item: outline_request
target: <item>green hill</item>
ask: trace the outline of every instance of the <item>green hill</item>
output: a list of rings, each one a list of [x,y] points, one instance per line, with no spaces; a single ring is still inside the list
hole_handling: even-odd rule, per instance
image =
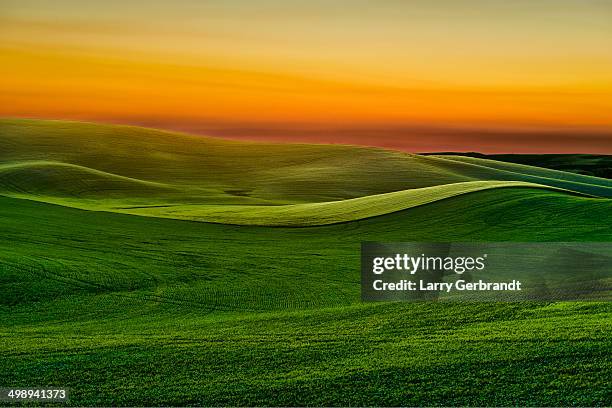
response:
[[[468,153],[447,152],[443,153],[433,153],[437,155],[447,155],[475,157],[505,162],[516,163],[559,170],[598,177],[612,179],[612,155],[586,154],[492,154],[488,155],[470,152]]]
[[[606,404],[605,379],[612,373],[605,357],[609,353],[612,312],[608,303],[587,302],[547,303],[359,303],[359,242],[364,241],[609,241],[612,237],[610,227],[611,201],[579,197],[552,190],[509,188],[476,192],[361,221],[309,228],[256,227],[190,222],[80,210],[19,199],[0,198],[0,291],[0,335],[5,343],[0,354],[0,384],[60,384],[72,388],[72,403],[78,405],[388,405],[521,405],[530,406]],[[436,386],[422,386],[423,380]]]
[[[607,192],[612,186],[612,180],[550,169],[543,168],[520,164],[503,162],[487,159],[458,156],[439,156],[433,155],[428,157],[457,162],[473,166],[474,172],[478,173],[480,168],[497,170],[499,179],[512,179],[518,175],[523,181],[527,181],[564,188],[575,189],[573,190],[609,197]]]
[[[335,200],[449,183],[472,179],[445,170],[441,171],[419,157],[385,150],[336,145],[278,144],[238,142],[134,127],[55,121],[20,120],[2,120],[0,124],[0,162],[49,161],[73,164],[129,178],[168,184],[182,188],[206,188],[242,199],[254,198],[291,203]]]
[[[387,214],[461,195],[490,189],[511,188],[527,188],[562,191],[571,194],[578,194],[571,191],[526,182],[472,181],[406,190],[337,201],[272,206],[256,205],[178,205],[131,207],[96,207],[105,210],[140,215],[240,225],[283,226],[307,226],[322,225],[353,221]]]
[[[171,194],[177,190],[173,187],[165,184],[145,181],[117,175],[72,164],[57,162],[35,161],[33,162],[18,162],[14,164],[0,164],[0,184],[3,188],[3,193],[29,195],[33,197],[40,196],[47,196],[85,198],[125,197],[129,195],[143,196]]]
[[[459,195],[495,188],[529,188],[556,189],[548,186],[523,182],[475,181],[406,190],[337,201],[285,205],[248,205],[241,199],[240,205],[232,204],[230,199],[211,190],[192,188],[188,192],[167,184],[138,180],[64,163],[48,162],[24,162],[0,165],[0,184],[5,195],[90,210],[118,212],[129,214],[243,225],[297,226],[320,225],[352,221],[387,214]]]
[[[453,303],[449,302],[365,303],[360,302],[360,242],[612,241],[611,181],[522,165],[440,156],[422,156],[358,146],[246,143],[139,128],[56,121],[1,120],[0,131],[0,384],[13,387],[58,386],[71,388],[71,405],[96,406],[430,406],[604,406],[609,400],[612,307],[606,302]]]
[[[206,221],[257,224],[269,222],[279,214],[281,220],[305,210],[301,219],[310,219],[314,224],[344,221],[384,213],[378,205],[374,211],[355,210],[356,204],[366,205],[396,199],[388,211],[395,211],[446,197],[448,188],[458,195],[457,188],[468,184],[439,188],[454,183],[491,181],[524,182],[563,189],[599,197],[612,197],[612,181],[598,178],[528,166],[451,156],[421,156],[380,149],[339,145],[278,144],[238,142],[134,127],[56,121],[22,120],[1,120],[0,125],[0,194],[81,208]],[[436,186],[437,189],[408,192],[337,205],[291,207],[269,209],[225,207],[230,204],[253,206],[328,202],[383,194]],[[318,210],[333,208],[334,217],[326,209],[317,217],[311,217]],[[296,225],[295,221],[282,221],[274,224]],[[244,223],[238,219],[240,213],[245,216]]]
[[[612,212],[612,201],[572,196],[562,192],[528,188],[502,188],[474,192],[377,217],[339,224],[305,228],[262,227],[186,222],[80,210],[10,198],[0,198],[0,214],[4,237],[0,253],[4,265],[14,265],[21,270],[15,277],[41,286],[42,297],[51,297],[55,285],[65,288],[63,294],[75,292],[137,292],[142,290],[152,296],[175,296],[176,300],[216,305],[224,308],[283,309],[297,307],[345,305],[359,301],[359,246],[361,241],[441,241],[450,240],[475,241],[556,241],[609,240],[612,236],[609,222]],[[3,300],[9,304],[36,292],[25,286],[26,291],[11,295],[10,287],[3,288]],[[55,238],[61,230],[61,240]],[[48,283],[40,278],[55,280]]]

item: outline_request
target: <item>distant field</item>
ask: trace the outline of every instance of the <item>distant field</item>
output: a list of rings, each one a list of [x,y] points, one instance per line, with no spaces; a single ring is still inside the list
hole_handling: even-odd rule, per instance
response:
[[[606,302],[508,303],[360,303],[359,249],[361,241],[612,241],[611,180],[495,161],[441,156],[429,157],[351,146],[247,144],[136,128],[57,122],[4,120],[0,130],[0,386],[68,385],[75,405],[336,405],[607,406],[610,400],[612,307]]]
[[[529,165],[576,173],[586,175],[605,178],[612,179],[612,155],[580,154],[498,154],[486,155],[478,153],[450,153],[442,153],[446,156],[455,155],[482,158],[505,162]]]
[[[231,205],[269,206],[328,202],[369,196],[365,203],[388,201],[388,197],[374,198],[379,194],[406,191],[397,195],[389,210],[363,211],[356,217],[351,203],[335,206],[334,217],[324,216],[324,223],[377,215],[448,197],[449,191],[460,195],[459,187],[464,185],[466,193],[486,185],[499,187],[504,184],[490,181],[532,183],[532,187],[554,187],[597,197],[612,197],[612,180],[528,166],[454,156],[421,156],[380,149],[337,145],[275,144],[237,142],[133,127],[55,121],[1,120],[0,125],[0,194],[81,208],[206,221],[241,223]],[[253,223],[253,209],[242,208],[248,225]],[[273,209],[272,219],[279,212],[299,213],[300,206],[285,210]],[[301,219],[313,222],[312,213],[307,211]],[[430,190],[417,190],[427,187],[436,187]],[[296,225],[295,220],[284,225]],[[456,187],[444,187],[456,183]]]

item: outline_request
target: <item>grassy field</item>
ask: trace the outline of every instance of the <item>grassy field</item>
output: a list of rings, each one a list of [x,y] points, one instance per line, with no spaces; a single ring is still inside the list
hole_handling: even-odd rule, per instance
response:
[[[383,150],[341,146],[239,144],[215,139],[190,139],[196,147],[188,149],[172,138],[192,138],[134,128],[48,122],[4,121],[0,132],[0,323],[0,386],[70,386],[73,405],[455,405],[604,406],[610,403],[612,308],[608,302],[506,303],[360,303],[359,249],[361,241],[612,241],[612,201],[606,197],[609,181],[530,167],[510,170],[496,163],[463,163],[443,157],[430,159]],[[272,224],[283,217],[295,226],[306,226],[309,220],[325,220],[304,228],[199,222],[122,214],[113,205],[137,202],[180,205],[220,212],[238,223]],[[448,193],[431,201],[431,191]],[[141,142],[143,158],[132,147]],[[279,156],[268,162],[263,152]],[[66,200],[63,206],[51,204],[51,200]]]
[[[105,201],[108,207],[187,204],[290,204],[331,201],[460,182],[477,181],[521,181],[562,188],[601,197],[612,197],[612,180],[528,166],[486,161],[475,163],[458,160],[456,156],[422,156],[381,149],[339,145],[277,144],[237,142],[134,127],[55,121],[15,120],[0,120],[0,194],[43,201],[60,200],[90,200],[86,205],[95,205]]]
[[[612,155],[574,154],[499,154],[487,155],[476,153],[453,153],[449,152],[444,155],[454,155],[475,157],[495,160],[498,161],[530,165],[587,175],[612,179]]]

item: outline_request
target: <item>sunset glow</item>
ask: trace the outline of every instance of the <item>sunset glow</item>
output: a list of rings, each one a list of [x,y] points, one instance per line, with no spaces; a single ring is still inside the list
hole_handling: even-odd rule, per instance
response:
[[[612,153],[612,3],[601,1],[407,1],[342,1],[326,2],[260,1],[98,2],[10,0],[0,6],[0,116],[73,119],[144,125],[229,137],[292,141],[335,142],[375,145],[421,151],[455,150]]]

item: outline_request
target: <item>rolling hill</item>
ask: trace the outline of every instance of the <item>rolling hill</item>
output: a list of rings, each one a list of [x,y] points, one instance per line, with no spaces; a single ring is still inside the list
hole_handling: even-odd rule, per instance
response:
[[[20,281],[27,278],[34,285],[42,285],[42,297],[52,297],[56,284],[61,297],[69,293],[126,292],[144,291],[152,296],[176,296],[175,300],[228,307],[262,309],[283,309],[346,305],[359,302],[359,246],[362,241],[437,241],[452,240],[475,241],[605,241],[612,236],[609,220],[612,209],[612,201],[579,197],[552,190],[525,188],[487,189],[376,217],[338,224],[304,228],[291,228],[200,223],[80,210],[24,200],[0,198],[0,217],[3,227],[3,239],[0,254],[4,266],[14,265]],[[3,289],[4,302],[12,303],[33,293],[26,287],[15,292],[8,286]],[[271,296],[263,302],[265,292]],[[322,282],[335,282],[330,287]]]
[[[53,121],[1,120],[0,127],[0,384],[19,388],[35,385],[71,387],[71,405],[364,406],[460,405],[465,406],[602,406],[608,404],[612,311],[609,302],[525,302],[515,303],[387,302],[363,303],[360,299],[360,242],[612,241],[611,181],[530,166],[446,156],[422,156],[358,146],[245,143],[132,127]]]
[[[453,156],[421,156],[380,149],[339,145],[245,143],[134,127],[56,121],[2,120],[0,124],[0,194],[86,209],[120,212],[143,215],[237,224],[310,225],[347,221],[382,214],[481,189],[505,186],[544,188],[554,187],[594,197],[612,197],[612,180],[522,165]],[[358,198],[362,200],[326,204],[332,202]]]
[[[337,201],[270,206],[258,205],[176,205],[133,207],[97,207],[100,209],[131,214],[239,225],[282,226],[314,226],[348,222],[387,214],[457,196],[490,189],[513,188],[526,188],[563,191],[568,194],[583,195],[572,191],[526,182],[475,181],[448,184],[393,192]]]
[[[80,210],[25,200],[0,197],[0,291],[0,334],[4,343],[0,357],[0,382],[17,386],[29,384],[60,384],[72,388],[72,403],[80,405],[298,405],[310,402],[319,405],[413,405],[423,401],[437,405],[485,405],[489,404],[510,405],[602,405],[607,399],[603,380],[611,371],[605,357],[609,351],[612,310],[607,302],[523,303],[359,303],[359,245],[360,241],[610,241],[611,201],[579,197],[552,190],[509,188],[476,192],[369,219],[320,227],[298,228],[223,225]],[[436,387],[422,386],[422,381],[436,383]]]
[[[434,153],[436,156],[442,154],[446,156],[450,155],[474,157],[506,162],[522,164],[548,168],[558,170],[593,176],[612,179],[612,155],[584,154],[492,154],[488,155],[471,152],[462,153],[452,152],[446,152],[444,153]]]

